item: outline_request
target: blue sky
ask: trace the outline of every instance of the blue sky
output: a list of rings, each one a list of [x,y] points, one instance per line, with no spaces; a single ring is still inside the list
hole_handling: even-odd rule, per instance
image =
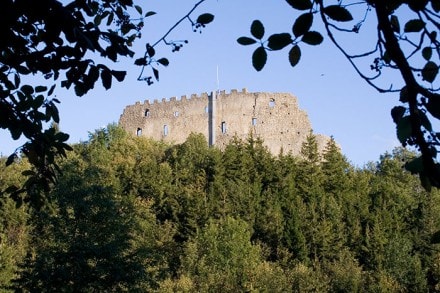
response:
[[[167,57],[171,65],[160,70],[160,81],[150,86],[136,80],[140,68],[132,65],[134,60],[126,59],[114,64],[114,68],[129,71],[125,81],[114,85],[111,90],[105,91],[100,84],[86,96],[79,98],[69,91],[58,88],[56,94],[61,103],[59,107],[61,118],[60,128],[71,135],[70,143],[88,140],[88,133],[113,122],[117,122],[125,106],[139,101],[210,92],[217,89],[217,67],[220,90],[226,90],[247,88],[251,92],[290,92],[298,98],[300,108],[307,111],[315,133],[333,135],[344,153],[353,164],[360,166],[369,161],[376,161],[380,155],[398,145],[390,113],[391,107],[398,104],[398,94],[380,94],[369,86],[356,74],[351,66],[325,36],[324,44],[314,47],[302,44],[302,57],[299,65],[292,69],[287,60],[287,49],[269,54],[268,61],[263,71],[257,72],[252,68],[251,57],[254,47],[242,47],[235,41],[238,37],[249,34],[249,27],[254,19],[259,19],[266,25],[266,34],[289,31],[297,13],[283,0],[266,1],[262,0],[207,0],[193,15],[209,12],[215,15],[215,20],[205,28],[201,34],[192,32],[190,24],[186,21],[170,35],[170,40],[188,39],[189,43],[184,45],[180,52],[172,53],[171,48],[161,45],[156,48],[156,55]],[[146,42],[154,43],[181,17],[194,5],[195,1],[152,0],[142,1],[144,12],[151,10],[158,13],[147,19],[142,39],[134,48],[138,57],[142,54]],[[354,48],[365,46],[369,49],[374,45],[368,33],[374,32],[374,22],[366,25],[361,29],[368,35],[357,34],[353,39],[342,39],[346,44]],[[0,153],[7,155],[20,145],[18,141],[12,141],[8,133],[2,130],[0,134]],[[398,80],[388,79],[384,83],[398,85]]]

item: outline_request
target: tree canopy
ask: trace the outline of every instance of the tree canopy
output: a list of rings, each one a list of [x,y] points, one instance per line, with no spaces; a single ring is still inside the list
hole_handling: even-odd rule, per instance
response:
[[[273,156],[261,142],[252,138],[231,142],[223,151],[209,147],[203,136],[193,134],[181,145],[168,145],[141,137],[133,137],[114,125],[93,133],[88,141],[75,145],[59,163],[62,173],[56,186],[49,191],[52,202],[38,210],[25,203],[18,210],[10,198],[0,198],[0,288],[3,292],[26,291],[89,292],[93,291],[190,292],[220,291],[225,292],[259,291],[272,292],[436,292],[440,285],[440,255],[438,248],[440,237],[431,234],[440,229],[440,193],[434,189],[430,194],[421,187],[418,178],[401,168],[401,161],[415,155],[401,148],[384,155],[377,161],[362,169],[351,166],[332,141],[328,143],[320,159],[316,161],[316,143],[313,133],[309,135],[301,156],[295,157],[289,154]],[[30,166],[23,160],[7,168],[2,164],[0,168],[0,189],[23,179],[22,171]]]
[[[395,0],[391,1],[369,0],[362,1],[310,0],[286,0],[286,5],[297,13],[290,29],[284,32],[267,35],[263,23],[258,20],[253,21],[250,28],[250,36],[243,36],[237,39],[238,44],[257,46],[252,56],[253,67],[258,71],[262,70],[266,64],[268,52],[281,50],[289,46],[288,61],[293,67],[301,60],[301,52],[306,45],[320,45],[326,35],[354,68],[354,72],[380,93],[396,92],[402,105],[392,108],[391,114],[397,128],[397,137],[403,146],[415,147],[422,154],[406,163],[406,168],[412,172],[419,174],[421,181],[425,188],[440,187],[440,165],[437,159],[440,142],[440,134],[435,130],[436,122],[440,117],[440,89],[438,79],[440,48],[438,33],[440,26],[440,0]],[[368,37],[371,41],[366,48],[356,41],[363,37],[363,27],[368,22],[374,22],[377,31]],[[390,84],[387,77],[394,72],[400,75],[401,81],[399,85]]]
[[[0,62],[0,127],[9,130],[14,140],[23,136],[28,140],[5,161],[9,165],[21,154],[27,157],[35,169],[26,173],[30,176],[25,189],[38,184],[40,190],[47,190],[54,181],[57,167],[54,158],[58,155],[64,155],[70,148],[66,143],[68,135],[49,125],[60,122],[57,105],[60,101],[53,96],[57,85],[73,90],[80,97],[92,89],[99,82],[108,90],[114,81],[121,81],[125,79],[126,72],[112,69],[110,63],[123,58],[136,56],[130,46],[140,38],[142,29],[155,11],[145,11],[131,0],[78,0],[67,3],[55,0],[46,0],[38,4],[29,0],[7,0],[0,5],[6,16],[1,20],[2,28],[0,34],[2,38]],[[290,47],[287,60],[293,67],[299,62],[305,45],[319,45],[326,35],[342,53],[353,66],[356,73],[379,92],[396,92],[402,104],[393,108],[391,114],[396,126],[398,138],[403,146],[415,147],[421,155],[406,163],[407,169],[419,175],[425,188],[440,187],[440,166],[437,159],[440,141],[435,122],[440,118],[438,101],[439,89],[437,80],[439,59],[438,33],[440,4],[438,0],[411,1],[397,0],[387,3],[375,1],[286,0],[286,5],[298,14],[287,32],[275,33],[267,36],[264,25],[257,19],[251,25],[250,36],[239,37],[237,41],[243,45],[258,45],[251,58],[255,70],[262,70],[266,63],[268,52]],[[200,0],[158,40],[146,42],[143,56],[134,59],[134,64],[140,66],[139,80],[150,84],[159,78],[160,66],[169,66],[168,58],[158,56],[155,48],[160,42],[170,46],[173,51],[179,51],[185,42],[168,40],[169,33],[184,21],[189,21],[194,31],[199,31],[214,19],[213,14],[205,13],[195,17],[194,12],[205,0]],[[369,48],[358,48],[356,42],[346,42],[348,38],[362,38],[363,28],[367,22],[375,22],[377,30]],[[387,84],[387,77],[389,72],[397,72],[401,77],[401,85]],[[31,84],[29,76],[39,75],[47,80],[41,84]],[[13,188],[7,190],[16,197],[23,189]]]

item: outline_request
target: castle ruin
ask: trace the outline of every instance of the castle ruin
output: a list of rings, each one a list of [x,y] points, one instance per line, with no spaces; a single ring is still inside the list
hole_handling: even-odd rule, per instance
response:
[[[125,108],[119,120],[120,126],[130,133],[139,136],[145,136],[157,140],[161,140],[172,143],[183,143],[191,133],[200,133],[204,135],[211,146],[214,145],[222,149],[235,137],[245,140],[251,135],[261,138],[272,154],[278,155],[282,149],[284,153],[291,152],[295,155],[299,154],[303,142],[312,129],[306,112],[298,108],[297,98],[288,93],[268,93],[262,92],[250,93],[245,88],[240,92],[232,89],[230,93],[222,91],[188,97],[183,96],[179,99],[173,97],[169,100],[164,99],[160,102],[156,100],[151,103],[147,100],[142,103],[138,102]],[[329,138],[322,135],[317,135],[318,146],[322,150]]]

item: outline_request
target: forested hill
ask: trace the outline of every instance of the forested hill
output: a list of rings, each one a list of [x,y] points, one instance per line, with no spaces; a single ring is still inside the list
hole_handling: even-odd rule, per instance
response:
[[[110,125],[105,129],[95,131],[86,143],[77,144],[59,164],[62,174],[49,195],[50,200],[40,212],[33,210],[25,204],[17,208],[12,200],[2,197],[0,211],[0,290],[42,292],[336,292],[422,292],[440,290],[440,246],[431,243],[432,234],[440,229],[440,198],[437,189],[428,194],[420,185],[420,180],[402,169],[402,159],[412,155],[401,148],[360,169],[353,167],[341,153],[333,140],[329,142],[324,153],[319,155],[314,135],[309,135],[298,158],[284,153],[274,158],[258,140],[234,141],[223,151],[209,147],[202,135],[191,135],[184,144],[172,146],[129,135],[114,125]],[[22,171],[29,167],[24,161],[0,169],[0,191],[23,180]]]

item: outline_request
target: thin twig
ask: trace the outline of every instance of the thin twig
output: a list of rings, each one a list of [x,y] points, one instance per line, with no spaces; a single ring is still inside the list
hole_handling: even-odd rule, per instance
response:
[[[195,11],[197,7],[207,0],[200,0],[200,1],[196,3],[190,11],[173,25],[163,36],[154,43],[151,47],[154,47],[158,45],[162,41],[167,44],[166,39],[167,36],[186,19],[190,19],[190,15]],[[138,77],[138,80],[142,80],[143,73],[146,65],[143,65],[140,73]],[[146,51],[144,55],[145,60],[148,56],[148,54]]]
[[[376,85],[372,80],[374,80],[380,76],[380,72],[376,75],[372,77],[369,77],[362,73],[362,72],[357,66],[353,59],[336,40],[330,28],[331,24],[328,22],[324,13],[324,5],[322,0],[317,1],[317,2],[320,7],[320,14],[325,28],[330,39],[333,43],[342,53],[350,63],[359,76],[364,79],[367,83],[379,92],[381,93],[390,92],[396,92],[400,90],[387,89],[382,88]],[[377,46],[376,49],[374,50],[377,50]]]

